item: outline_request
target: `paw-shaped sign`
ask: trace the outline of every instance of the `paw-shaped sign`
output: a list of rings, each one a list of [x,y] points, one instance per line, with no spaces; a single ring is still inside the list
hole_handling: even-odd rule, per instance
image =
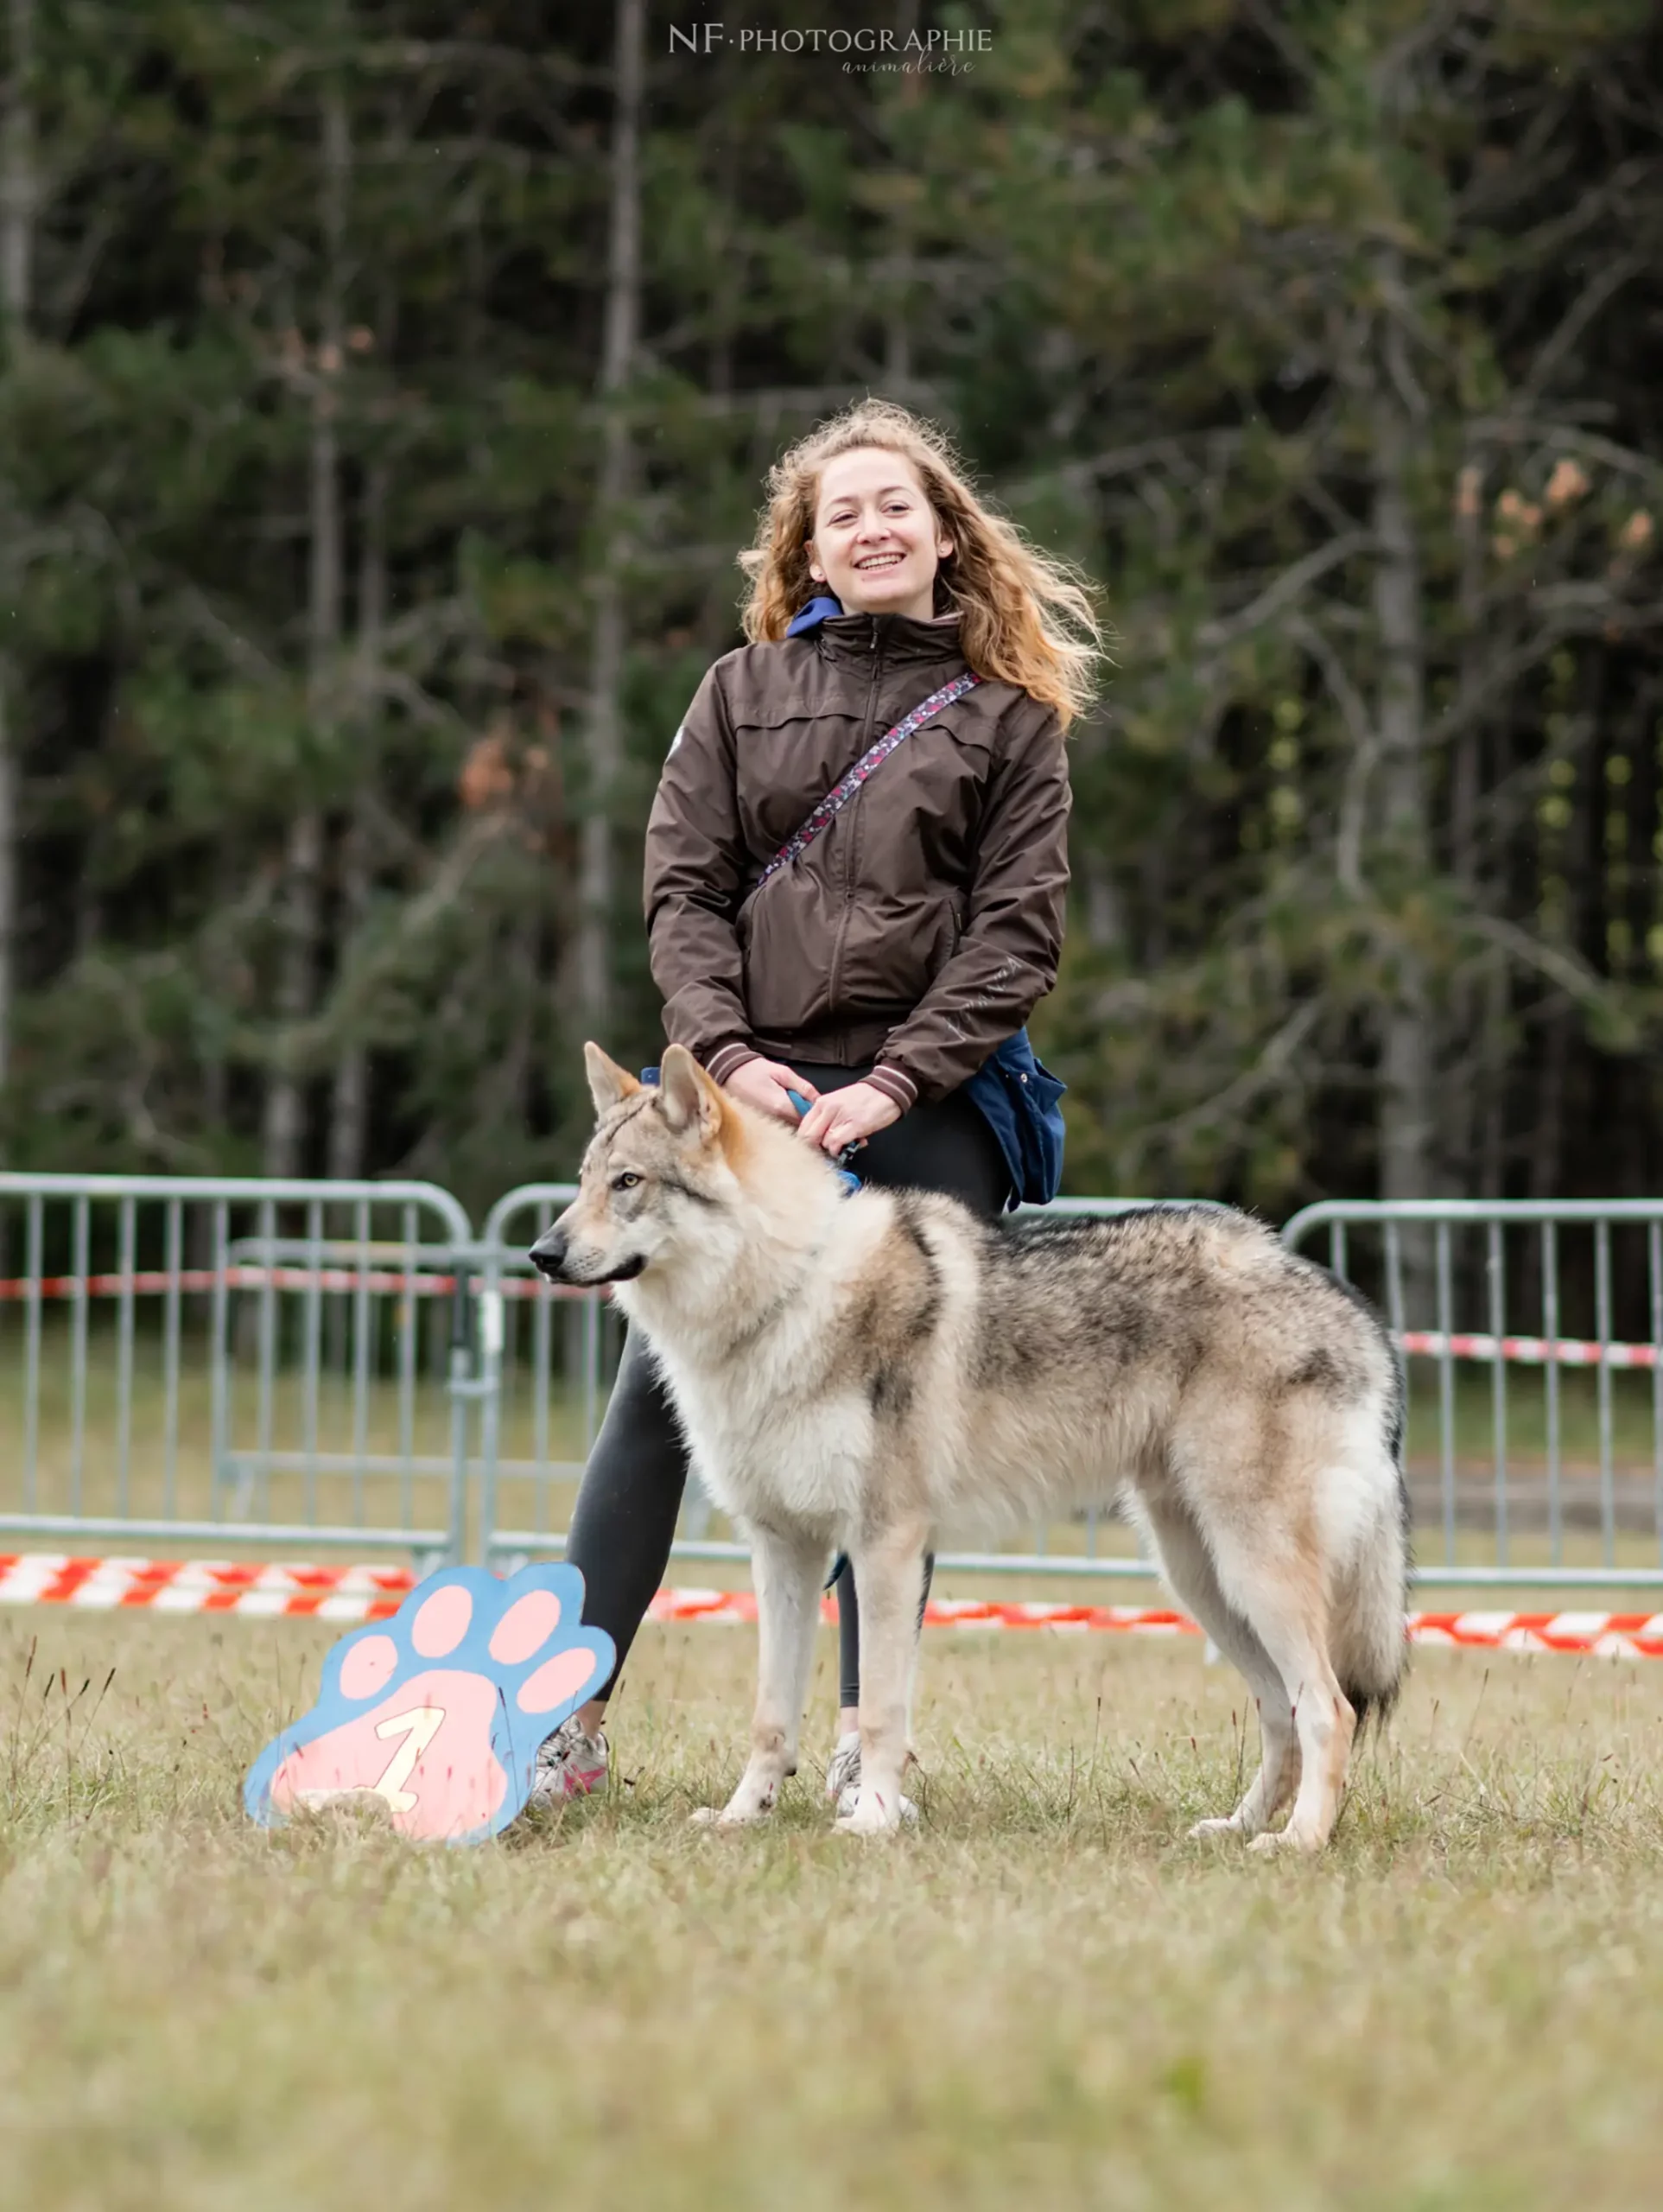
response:
[[[521,1812],[533,1782],[536,1751],[547,1737],[610,1672],[616,1655],[609,1636],[581,1625],[583,1579],[574,1567],[530,1566],[505,1581],[481,1569],[460,1567],[439,1571],[411,1592],[391,1618],[343,1637],[326,1657],[318,1702],[267,1746],[247,1777],[244,1802],[252,1819],[278,1825],[293,1811],[353,1799],[378,1803],[399,1834],[416,1840],[475,1843],[501,1831]]]

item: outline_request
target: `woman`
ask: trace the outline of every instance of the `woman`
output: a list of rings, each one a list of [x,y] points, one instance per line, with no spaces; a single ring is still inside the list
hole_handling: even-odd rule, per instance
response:
[[[1098,633],[1086,590],[978,502],[940,431],[898,406],[867,400],[814,431],[774,467],[756,546],[740,558],[751,579],[744,645],[709,670],[671,746],[646,834],[645,902],[652,973],[664,999],[664,1029],[737,1098],[796,1125],[792,1090],[809,1102],[799,1135],[835,1157],[858,1145],[862,1179],[948,1192],[992,1221],[1012,1196],[1006,1151],[964,1088],[1054,983],[1063,925],[1069,792],[1063,731],[1086,699]],[[620,1665],[667,1563],[688,1467],[671,1408],[640,1345],[632,1338],[575,1505],[567,1554],[587,1578],[586,1619],[613,1636]],[[876,741],[967,670],[980,680],[911,732],[805,849],[759,885],[768,864]],[[544,1745],[534,1799],[549,1802],[600,1787],[609,1758],[601,1723],[611,1685]],[[828,1793],[847,1804],[859,1779],[858,1606],[847,1570],[840,1579],[841,1738],[828,1770]]]

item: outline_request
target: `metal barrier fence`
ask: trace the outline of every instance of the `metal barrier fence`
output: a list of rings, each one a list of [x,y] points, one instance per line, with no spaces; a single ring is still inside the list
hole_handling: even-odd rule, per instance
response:
[[[430,1184],[0,1174],[0,1536],[85,1543],[114,1536],[187,1550],[249,1545],[386,1550],[500,1562],[562,1548],[575,1487],[600,1424],[623,1332],[605,1295],[551,1288],[530,1268],[526,1247],[574,1192],[567,1182],[522,1185],[497,1202],[477,1240],[458,1201]],[[1663,1586],[1663,1199],[1627,1202],[1329,1204],[1304,1209],[1282,1233],[1377,1300],[1406,1354],[1410,1399],[1406,1459],[1424,1583],[1588,1588]],[[1008,1551],[943,1554],[941,1566],[987,1574],[1148,1578],[1130,1532],[1104,1514],[1041,1529]],[[741,1561],[747,1548],[695,1491],[686,1503],[675,1549],[682,1558]],[[1052,1212],[1114,1214],[1146,1201],[1076,1198]]]
[[[1326,1238],[1315,1255],[1376,1300],[1404,1352],[1409,1396],[1406,1461],[1417,1524],[1418,1580],[1426,1585],[1593,1587],[1663,1586],[1663,1201],[1449,1201],[1319,1203],[1293,1216],[1281,1234],[1292,1249]]]
[[[432,1184],[35,1174],[0,1174],[0,1534],[12,1537],[133,1540],[187,1547],[242,1541],[460,1557],[466,1546],[467,1452],[473,1375],[467,1287],[454,1256],[471,1248],[471,1224],[455,1198]]]

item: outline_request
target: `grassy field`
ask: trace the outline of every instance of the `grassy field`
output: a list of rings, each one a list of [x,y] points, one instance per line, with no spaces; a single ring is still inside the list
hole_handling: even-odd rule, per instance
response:
[[[238,1814],[239,1777],[269,1733],[309,1700],[329,1632],[309,1624],[37,1612],[1,1620],[0,2202],[34,2212],[557,2205],[754,2208],[1277,2205],[1438,2208],[1628,2207],[1652,2200],[1663,2157],[1663,1666],[1424,1653],[1391,1736],[1365,1759],[1330,1856],[1290,1866],[1182,1840],[1189,1821],[1228,1803],[1253,1743],[1237,1680],[1183,1643],[931,1633],[921,1699],[923,1831],[893,1846],[833,1840],[811,1777],[793,1784],[771,1832],[722,1841],[690,1832],[684,1816],[733,1778],[753,1654],[745,1631],[647,1630],[628,1674],[615,1732],[624,1788],[545,1827],[471,1853],[412,1849],[374,1828],[258,1834]],[[823,1749],[831,1723],[830,1638],[823,1637],[810,1742]]]

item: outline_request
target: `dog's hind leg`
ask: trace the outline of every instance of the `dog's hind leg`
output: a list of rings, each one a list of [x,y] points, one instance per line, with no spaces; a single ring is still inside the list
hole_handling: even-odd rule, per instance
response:
[[[1261,1740],[1260,1764],[1254,1779],[1229,1817],[1205,1819],[1189,1830],[1191,1838],[1234,1834],[1250,1840],[1262,1832],[1293,1796],[1300,1777],[1300,1755],[1292,1707],[1280,1675],[1252,1628],[1226,1601],[1196,1523],[1183,1508],[1140,1501],[1138,1510],[1171,1589],[1220,1651],[1241,1672],[1257,1706]]]
[[[1221,1592],[1228,1607],[1242,1618],[1279,1675],[1292,1713],[1300,1754],[1300,1776],[1292,1815],[1282,1832],[1260,1835],[1253,1847],[1263,1851],[1282,1847],[1314,1852],[1326,1844],[1337,1815],[1357,1719],[1332,1668],[1329,1647],[1329,1605],[1322,1563],[1315,1550],[1290,1542],[1285,1528],[1279,1535],[1234,1515],[1213,1533],[1214,1556]]]
[[[801,1534],[752,1527],[753,1580],[758,1601],[759,1639],[759,1681],[748,1763],[733,1796],[720,1813],[711,1808],[693,1815],[697,1824],[730,1827],[751,1824],[772,1811],[780,1783],[797,1770],[799,1736],[820,1614],[819,1597],[829,1550],[823,1541]]]
[[[923,1591],[928,1530],[909,1520],[850,1548],[859,1598],[860,1631],[861,1780],[854,1810],[835,1824],[838,1833],[864,1834],[893,1831],[900,1823],[901,1781],[909,1755],[910,1701],[916,1666],[919,1606]]]

